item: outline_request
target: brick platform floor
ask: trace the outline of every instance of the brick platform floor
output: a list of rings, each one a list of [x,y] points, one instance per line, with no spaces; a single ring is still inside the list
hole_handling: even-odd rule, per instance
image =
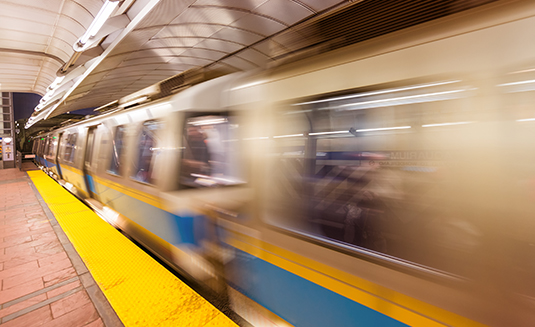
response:
[[[42,200],[25,172],[18,169],[2,169],[0,173],[0,278],[1,285],[0,296],[0,323],[4,326],[42,326],[46,327],[57,326],[75,327],[80,326],[121,326],[122,324],[115,314],[98,288],[87,269]],[[31,163],[24,163],[22,168],[27,170],[36,167]]]

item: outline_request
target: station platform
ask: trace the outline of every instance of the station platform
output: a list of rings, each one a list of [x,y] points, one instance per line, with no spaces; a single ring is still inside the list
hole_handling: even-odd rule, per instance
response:
[[[237,326],[234,322],[118,231],[100,218],[92,211],[47,175],[28,162],[23,164],[23,171],[16,169],[0,169],[0,325],[5,326],[68,326],[72,327],[125,326]]]

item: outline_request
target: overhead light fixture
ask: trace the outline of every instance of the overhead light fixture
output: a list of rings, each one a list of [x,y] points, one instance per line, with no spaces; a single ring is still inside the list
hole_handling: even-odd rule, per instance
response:
[[[102,7],[85,33],[78,39],[77,44],[79,47],[83,47],[89,40],[89,39],[94,37],[98,32],[117,7],[120,1],[116,0],[107,0]]]
[[[312,136],[323,135],[327,135],[340,134],[351,133],[347,130],[341,130],[343,131],[338,131],[322,132],[318,132],[310,133],[308,134]]]
[[[305,136],[302,134],[291,134],[289,135],[283,135],[277,136],[273,136],[273,138],[285,138],[296,137]]]
[[[421,126],[423,127],[438,127],[445,126],[460,125],[469,124],[472,122],[451,122],[449,123],[443,123],[429,124],[425,124]]]
[[[356,132],[368,132],[379,131],[396,130],[405,129],[409,129],[412,127],[410,126],[399,126],[397,127],[391,127],[381,128],[363,129],[357,129]]]
[[[65,76],[59,76],[48,86],[48,90],[53,90],[64,80]]]
[[[517,85],[530,84],[535,83],[535,80],[526,80],[522,81],[508,83],[500,84],[498,86],[502,87],[507,86],[513,86]]]

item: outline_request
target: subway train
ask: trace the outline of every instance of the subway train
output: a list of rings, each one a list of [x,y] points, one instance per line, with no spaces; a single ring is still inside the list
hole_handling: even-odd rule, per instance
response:
[[[227,75],[185,87],[171,95],[151,101],[140,92],[109,112],[44,133],[34,140],[37,163],[56,180],[95,209],[104,218],[188,277],[227,297],[234,311],[254,326],[533,326],[535,322],[535,18],[535,4],[530,1],[502,1],[306,58],[275,63],[264,69]]]

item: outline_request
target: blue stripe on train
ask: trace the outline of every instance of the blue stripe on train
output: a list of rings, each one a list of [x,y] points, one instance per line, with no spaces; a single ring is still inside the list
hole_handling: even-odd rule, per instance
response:
[[[39,164],[43,165],[42,162],[43,158],[42,160],[42,157],[36,155],[35,159]]]
[[[104,200],[104,204],[109,205],[116,211],[152,232],[169,243],[177,245],[183,243],[198,245],[200,241],[203,237],[201,224],[204,224],[204,217],[200,216],[187,215],[179,216],[166,211],[139,200],[113,189],[98,183],[96,189],[99,196]]]
[[[335,326],[339,327],[374,326],[408,326],[401,322],[349,299],[292,273],[242,251],[237,249],[236,257],[226,270],[229,272],[230,284],[247,296],[295,326],[314,327]]]
[[[92,176],[88,174],[84,175],[86,176],[89,186],[89,188],[91,192],[96,193],[95,187],[94,185],[94,181]]]
[[[47,168],[55,167],[56,165],[54,163],[50,162],[47,160],[43,158],[41,158],[42,165],[46,167]]]

